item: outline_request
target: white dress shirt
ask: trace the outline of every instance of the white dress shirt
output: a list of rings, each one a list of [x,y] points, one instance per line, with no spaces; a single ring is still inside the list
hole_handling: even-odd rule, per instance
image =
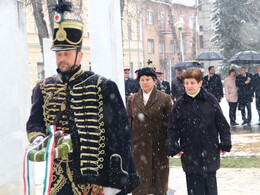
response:
[[[146,105],[149,99],[151,93],[153,89],[148,93],[147,93],[143,90],[142,89],[143,93],[143,97],[144,105]]]

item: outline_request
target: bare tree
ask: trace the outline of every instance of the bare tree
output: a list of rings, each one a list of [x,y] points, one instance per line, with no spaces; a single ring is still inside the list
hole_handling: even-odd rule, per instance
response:
[[[35,20],[38,31],[39,43],[40,41],[41,48],[42,53],[43,51],[43,38],[49,38],[49,35],[46,22],[44,19],[44,16],[42,2],[41,0],[31,0],[31,1],[33,8],[33,13]]]
[[[56,1],[54,0],[47,0],[47,4],[48,10],[49,20],[52,33],[51,31],[52,35],[53,34],[53,30],[54,26],[53,22],[54,14],[55,14],[52,10],[53,5],[57,4],[56,3]]]
[[[168,10],[169,24],[172,34],[173,40],[174,40],[175,50],[177,54],[178,58],[178,62],[179,60],[181,63],[182,59],[182,54],[180,50],[180,46],[179,41],[177,35],[176,28],[174,22],[174,15],[172,14],[172,10],[174,10],[173,5],[170,6],[170,5],[167,6]]]

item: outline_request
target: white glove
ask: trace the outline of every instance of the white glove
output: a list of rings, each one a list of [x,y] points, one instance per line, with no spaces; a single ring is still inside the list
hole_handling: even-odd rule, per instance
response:
[[[35,139],[34,137],[33,143],[35,143],[35,144],[43,140],[45,138],[41,135],[37,136]]]
[[[113,188],[108,187],[104,187],[103,194],[108,195],[114,195],[120,192],[121,190]]]
[[[42,141],[44,138],[44,136],[40,135],[38,136],[34,139],[32,143],[37,144],[37,143]],[[39,144],[39,149],[42,149],[44,146],[44,141],[40,146]]]
[[[63,136],[64,140],[71,139],[71,135],[69,134],[65,136]]]

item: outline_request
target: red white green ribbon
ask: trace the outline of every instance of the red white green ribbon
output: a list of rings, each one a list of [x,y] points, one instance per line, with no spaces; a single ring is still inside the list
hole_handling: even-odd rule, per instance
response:
[[[48,143],[46,149],[45,157],[46,161],[45,177],[44,182],[44,189],[43,194],[45,195],[49,195],[50,193],[51,186],[52,180],[52,175],[54,159],[55,140],[56,125],[55,127],[55,125],[51,125],[47,127],[50,134],[50,139],[49,137]]]
[[[26,150],[23,163],[23,171],[24,191],[24,195],[30,195],[30,185],[29,158],[29,153],[32,151],[41,147],[48,138],[48,140],[45,156],[46,164],[45,176],[44,183],[44,190],[43,194],[45,195],[49,195],[50,193],[51,186],[52,180],[52,174],[54,159],[54,158],[55,138],[63,133],[63,131],[56,131],[56,127],[55,125],[51,125],[47,127],[47,128],[49,132],[49,136],[45,137],[43,140],[36,144],[30,145],[29,146]]]
[[[23,173],[24,189],[24,195],[30,195],[30,176],[29,165],[29,161],[28,157],[30,152],[40,147],[49,137],[49,136],[47,137],[41,141],[36,144],[34,144],[31,146],[29,146],[26,150],[24,157],[23,164]]]

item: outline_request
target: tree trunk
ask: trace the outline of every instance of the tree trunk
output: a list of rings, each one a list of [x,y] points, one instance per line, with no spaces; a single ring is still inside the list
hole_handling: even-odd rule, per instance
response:
[[[125,0],[120,0],[120,5],[121,13],[121,17],[123,17],[123,15],[125,4]]]
[[[56,2],[55,0],[47,0],[47,5],[48,9],[49,19],[51,30],[51,34],[53,34],[54,25],[53,21],[54,15],[55,14],[53,10],[52,12],[52,8],[54,4],[55,6]]]
[[[42,54],[43,52],[43,38],[48,38],[49,36],[47,26],[45,21],[44,18],[43,10],[42,5],[42,1],[40,0],[31,0],[33,8],[33,13],[35,20],[38,31],[39,42],[40,42],[41,48]]]
[[[173,45],[177,46],[175,48],[178,58],[178,61],[181,62],[182,60],[182,55],[180,49],[179,41],[177,36],[176,29],[174,23],[174,19],[172,13],[172,7],[170,6],[166,6],[168,7],[168,11],[169,23],[173,38],[175,44]]]

